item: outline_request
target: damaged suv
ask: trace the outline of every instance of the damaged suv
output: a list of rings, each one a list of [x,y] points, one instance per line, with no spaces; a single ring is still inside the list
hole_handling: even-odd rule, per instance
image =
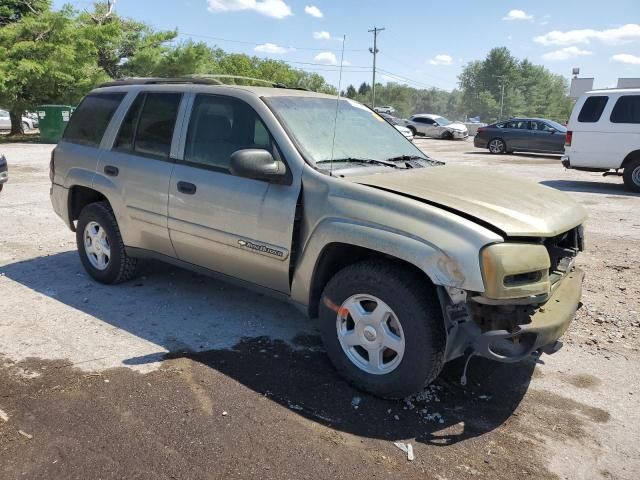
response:
[[[438,376],[445,362],[461,356],[480,356],[503,362],[516,362],[538,352],[554,353],[579,304],[583,273],[574,267],[574,258],[583,248],[586,211],[566,195],[550,188],[470,168],[447,166],[425,155],[375,112],[354,101],[294,89],[214,84],[213,80],[179,79],[136,79],[107,84],[89,93],[75,112],[50,161],[51,197],[54,209],[76,236],[80,258],[88,273],[99,282],[115,284],[132,278],[139,259],[154,258],[237,282],[295,303],[311,317],[317,317],[327,354],[339,372],[358,387],[383,397],[401,397],[419,390]]]

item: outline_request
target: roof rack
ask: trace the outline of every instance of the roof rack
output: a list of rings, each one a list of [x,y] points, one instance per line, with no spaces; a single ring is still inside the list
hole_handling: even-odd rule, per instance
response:
[[[132,85],[150,85],[173,84],[188,84],[211,85],[236,85],[233,83],[227,83],[222,81],[222,79],[240,80],[249,81],[266,84],[274,88],[286,88],[298,90],[307,90],[306,88],[300,87],[291,87],[281,83],[252,77],[219,74],[211,75],[207,74],[205,75],[188,75],[183,77],[167,78],[155,77],[127,78],[104,83],[99,87],[106,87]]]

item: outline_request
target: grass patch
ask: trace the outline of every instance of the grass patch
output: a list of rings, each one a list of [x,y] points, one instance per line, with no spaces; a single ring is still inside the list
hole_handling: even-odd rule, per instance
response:
[[[36,133],[27,133],[20,135],[16,135],[0,134],[0,144],[19,143],[48,143],[41,141],[39,133],[35,132]]]

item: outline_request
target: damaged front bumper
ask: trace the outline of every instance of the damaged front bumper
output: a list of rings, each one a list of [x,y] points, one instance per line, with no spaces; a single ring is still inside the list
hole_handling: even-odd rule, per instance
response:
[[[555,285],[553,290],[547,301],[540,305],[513,305],[491,306],[481,305],[467,306],[467,321],[461,321],[461,315],[455,320],[455,307],[447,309],[450,327],[447,344],[447,361],[465,354],[479,356],[508,363],[521,361],[535,352],[554,353],[563,345],[558,341],[568,328],[580,303],[584,273],[581,269],[574,269]]]

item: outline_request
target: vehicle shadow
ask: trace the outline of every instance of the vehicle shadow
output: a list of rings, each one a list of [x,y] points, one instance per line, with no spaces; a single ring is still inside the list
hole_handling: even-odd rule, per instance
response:
[[[565,180],[547,180],[545,181],[541,181],[540,184],[560,190],[565,191],[572,192],[595,193],[612,195],[630,197],[636,197],[639,195],[628,190],[622,182],[618,183],[610,183],[602,181]]]
[[[295,413],[334,429],[361,436],[391,440],[414,438],[419,442],[444,446],[487,433],[504,423],[519,405],[525,395],[535,367],[535,358],[517,365],[507,365],[476,358],[470,362],[467,387],[459,385],[463,364],[461,359],[448,364],[439,378],[418,397],[408,401],[383,400],[358,391],[338,376],[325,355],[313,324],[290,305],[208,278],[156,262],[146,264],[139,279],[120,286],[98,285],[84,275],[75,252],[66,252],[0,266],[0,272],[10,279],[111,325],[158,345],[158,353],[124,359],[124,365],[138,365],[185,357],[219,371]],[[260,323],[264,328],[258,328],[248,322]],[[203,337],[221,337],[212,342]]]
[[[552,160],[560,163],[560,159],[563,154],[547,154],[531,152],[527,153],[523,152],[514,152],[501,155],[494,155],[491,157],[498,160],[503,159],[508,159],[513,157],[517,157],[529,159]],[[465,155],[490,155],[489,151],[485,149],[481,151],[472,151],[464,152]]]

